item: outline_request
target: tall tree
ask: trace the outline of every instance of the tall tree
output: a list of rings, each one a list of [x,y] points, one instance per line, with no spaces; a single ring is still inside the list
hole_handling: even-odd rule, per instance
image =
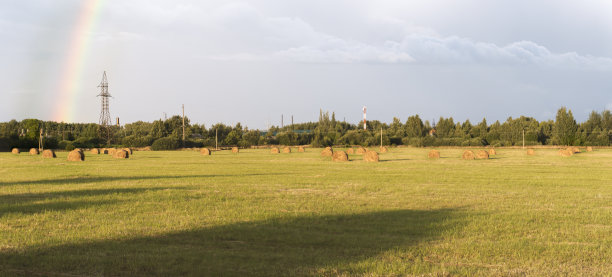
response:
[[[572,112],[565,107],[563,107],[558,110],[554,127],[553,131],[557,142],[563,145],[572,145],[576,138],[576,134],[578,126],[573,116]]]

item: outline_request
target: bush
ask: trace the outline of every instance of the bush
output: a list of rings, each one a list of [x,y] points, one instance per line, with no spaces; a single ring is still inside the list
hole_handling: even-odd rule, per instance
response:
[[[72,141],[65,140],[58,142],[58,149],[64,149],[68,151],[74,150],[76,148],[73,144]]]
[[[151,149],[156,151],[163,150],[174,150],[178,148],[179,148],[179,143],[178,139],[170,137],[163,137],[154,141],[152,145],[151,144]]]
[[[147,136],[131,135],[132,136],[127,136],[123,138],[121,142],[123,146],[130,147],[144,147],[152,145],[153,139],[151,136]]]

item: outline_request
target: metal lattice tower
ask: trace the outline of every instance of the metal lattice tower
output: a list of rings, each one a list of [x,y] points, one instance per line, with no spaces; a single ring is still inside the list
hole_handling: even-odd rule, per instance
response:
[[[107,78],[105,70],[103,74],[102,80],[98,87],[101,88],[101,92],[97,96],[101,97],[101,111],[100,115],[99,124],[103,127],[108,127],[111,123],[109,108],[109,98],[112,97],[109,93],[108,90],[108,83]]]

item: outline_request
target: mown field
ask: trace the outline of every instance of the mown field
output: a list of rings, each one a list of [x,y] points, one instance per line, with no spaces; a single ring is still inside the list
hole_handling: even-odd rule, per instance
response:
[[[238,155],[223,150],[206,157],[191,151],[157,152],[137,152],[128,160],[117,160],[107,155],[86,154],[86,162],[67,162],[65,152],[59,152],[57,159],[50,160],[27,154],[0,153],[0,275],[77,276],[158,276],[191,275],[195,276],[362,275],[531,275],[610,275],[612,271],[612,150],[597,149],[566,158],[558,156],[556,149],[536,150],[536,156],[527,156],[521,149],[497,149],[498,154],[489,160],[464,161],[460,159],[463,149],[441,149],[441,160],[427,160],[428,149],[393,148],[376,163],[363,162],[360,155],[350,155],[351,162],[335,163],[319,155],[320,149],[307,149],[307,153],[271,154],[266,150],[242,150]]]

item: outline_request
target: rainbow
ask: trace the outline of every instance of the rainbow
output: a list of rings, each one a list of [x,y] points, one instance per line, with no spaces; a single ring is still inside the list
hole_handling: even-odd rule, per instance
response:
[[[92,40],[92,33],[101,9],[103,0],[84,0],[78,18],[69,43],[66,62],[61,74],[59,88],[59,94],[53,114],[53,120],[57,122],[70,122],[74,121],[75,103],[79,90],[82,72],[87,55],[87,51]]]

